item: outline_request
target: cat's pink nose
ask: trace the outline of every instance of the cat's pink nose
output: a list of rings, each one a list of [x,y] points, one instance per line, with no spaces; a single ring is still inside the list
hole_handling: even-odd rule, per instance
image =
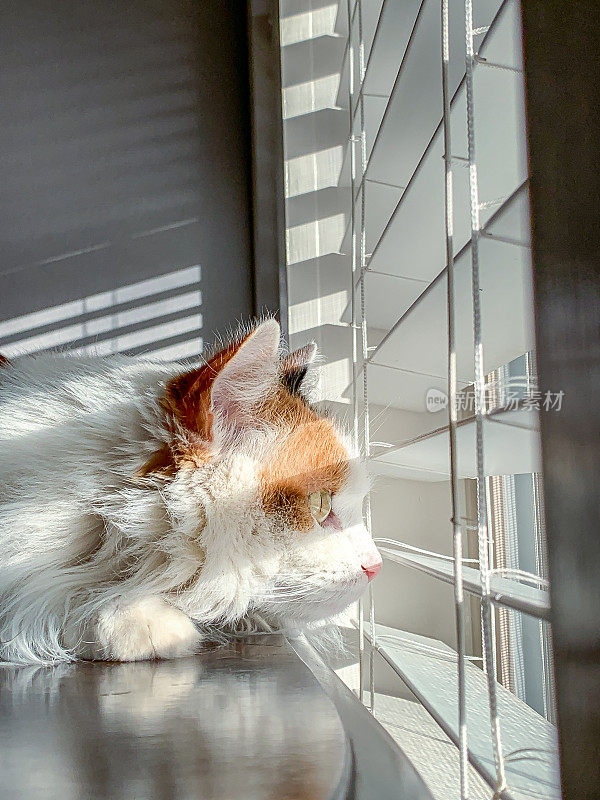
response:
[[[382,562],[381,557],[379,560],[370,562],[366,564],[362,564],[362,570],[366,573],[368,581],[370,581],[376,577],[380,571],[382,566]]]

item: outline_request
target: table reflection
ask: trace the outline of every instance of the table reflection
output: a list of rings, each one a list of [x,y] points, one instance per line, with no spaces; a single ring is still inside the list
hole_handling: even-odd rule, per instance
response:
[[[142,799],[217,798],[221,800],[318,800],[332,797],[339,787],[349,757],[346,739],[337,713],[310,672],[279,636],[263,636],[207,651],[197,656],[173,661],[120,664],[85,663],[39,668],[0,668],[0,770],[2,777],[0,795],[12,798],[131,798]]]

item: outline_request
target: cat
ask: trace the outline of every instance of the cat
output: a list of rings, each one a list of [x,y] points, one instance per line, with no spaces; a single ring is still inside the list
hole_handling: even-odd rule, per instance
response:
[[[52,353],[20,357],[0,364],[0,661],[16,664],[41,664],[87,659],[123,661],[179,657],[197,652],[208,630],[232,626],[246,619],[301,626],[336,615],[356,600],[381,567],[381,558],[363,522],[362,507],[368,484],[365,468],[344,432],[305,398],[303,384],[316,352],[313,343],[284,356],[278,322],[270,318],[250,327],[201,363],[161,362],[118,355],[94,357]]]

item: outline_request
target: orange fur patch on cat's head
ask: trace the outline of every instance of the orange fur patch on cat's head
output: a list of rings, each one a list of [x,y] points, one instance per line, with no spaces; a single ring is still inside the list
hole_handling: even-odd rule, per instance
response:
[[[331,422],[318,414],[299,396],[289,392],[285,387],[281,387],[265,410],[268,417],[280,426],[280,433],[272,455],[261,471],[260,475],[263,503],[266,511],[282,513],[288,523],[300,530],[309,530],[315,525],[307,503],[307,496],[316,491],[326,490],[333,494],[341,489],[348,477],[348,453]]]

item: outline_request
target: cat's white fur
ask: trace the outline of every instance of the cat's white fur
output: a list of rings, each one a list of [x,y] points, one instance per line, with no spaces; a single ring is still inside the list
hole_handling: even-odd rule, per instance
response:
[[[379,556],[362,522],[362,502],[367,486],[362,466],[345,442],[351,462],[349,482],[333,499],[334,511],[343,526],[341,531],[324,530],[317,524],[306,534],[275,524],[260,502],[259,472],[274,446],[275,431],[253,424],[253,411],[278,381],[280,327],[271,319],[259,326],[215,380],[212,391],[213,431],[211,459],[202,467],[178,471],[172,479],[133,480],[137,470],[161,445],[177,439],[190,443],[195,435],[166,420],[159,403],[168,381],[191,367],[185,363],[160,363],[117,356],[98,358],[53,354],[19,358],[0,370],[0,660],[15,663],[50,663],[82,657],[127,660],[185,655],[197,649],[203,625],[227,625],[252,615],[277,621],[304,622],[329,617],[355,601],[368,583],[360,564],[375,562]]]

